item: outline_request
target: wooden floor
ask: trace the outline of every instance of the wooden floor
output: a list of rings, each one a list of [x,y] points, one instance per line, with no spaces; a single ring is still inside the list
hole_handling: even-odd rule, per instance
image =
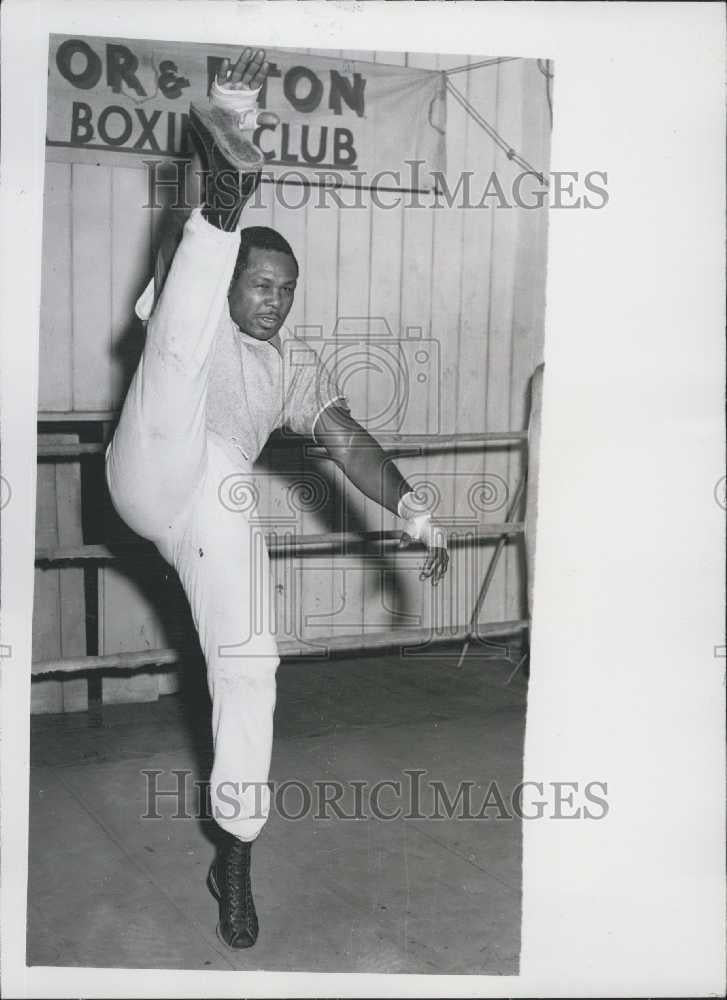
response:
[[[521,903],[521,823],[497,817],[498,808],[488,809],[486,819],[436,818],[430,782],[438,781],[454,801],[459,782],[472,781],[473,812],[478,812],[489,783],[496,780],[505,799],[521,778],[526,692],[522,670],[506,685],[513,664],[474,652],[457,671],[455,650],[440,647],[434,657],[403,660],[397,653],[340,658],[331,662],[282,662],[279,672],[276,736],[271,775],[276,787],[293,780],[280,802],[287,817],[275,809],[253,851],[253,882],[261,929],[256,947],[240,954],[226,949],[215,936],[216,905],[205,886],[215,831],[191,782],[208,778],[210,759],[206,692],[197,674],[188,677],[183,692],[149,704],[105,707],[97,712],[32,718],[28,962],[32,965],[214,969],[518,974]],[[374,816],[370,791],[377,781],[409,782],[405,770],[422,769],[420,818],[385,819]],[[158,787],[174,788],[173,770],[188,769],[186,818],[174,818],[175,801],[159,800],[160,819],[144,819],[147,783],[144,771],[159,770]],[[353,781],[364,782],[359,819],[315,816],[322,781],[342,781],[346,791],[339,808],[353,813]],[[381,810],[409,809],[407,796],[381,791]],[[296,821],[303,799],[301,784],[310,790],[313,809]]]

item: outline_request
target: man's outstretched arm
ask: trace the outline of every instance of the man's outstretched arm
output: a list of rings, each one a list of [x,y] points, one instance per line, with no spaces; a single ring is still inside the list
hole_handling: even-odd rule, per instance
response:
[[[411,505],[408,495],[413,495],[413,491],[392,460],[383,450],[375,438],[344,409],[334,404],[325,408],[316,421],[315,438],[327,451],[332,460],[339,466],[350,481],[365,495],[403,519],[405,523],[402,547],[407,546],[412,539],[421,540],[427,545],[428,553],[419,578],[430,578],[433,585],[437,584],[447,570],[449,558],[446,546],[446,534],[439,528],[435,528],[428,513]]]

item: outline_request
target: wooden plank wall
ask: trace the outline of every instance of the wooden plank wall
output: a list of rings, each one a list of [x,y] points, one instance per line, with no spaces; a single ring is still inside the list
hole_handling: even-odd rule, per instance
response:
[[[428,357],[426,382],[415,381],[420,369],[412,361],[409,402],[393,431],[455,433],[524,428],[527,383],[543,352],[547,209],[498,208],[493,197],[486,208],[377,208],[366,198],[364,208],[319,207],[312,198],[303,208],[285,207],[267,184],[262,205],[248,210],[248,223],[273,225],[287,237],[299,260],[302,278],[288,325],[322,344],[355,340],[364,360],[347,373],[346,389],[354,413],[364,424],[391,403],[392,381],[382,364],[381,330],[401,339],[419,331]],[[144,333],[133,317],[133,303],[149,276],[161,213],[145,210],[147,177],[139,168],[68,161],[68,154],[49,151],[46,176],[43,295],[41,320],[40,411],[104,411],[119,406],[141,348]],[[447,582],[435,590],[417,581],[419,558],[404,556],[396,564],[370,565],[352,557],[273,562],[279,633],[308,637],[434,622],[456,624],[468,619],[492,546],[454,552]],[[329,463],[305,459],[304,467],[281,450],[267,450],[259,461],[260,515],[284,531],[288,519],[298,532],[394,528],[395,518],[355,491]],[[426,487],[438,500],[438,512],[459,527],[501,518],[522,466],[516,449],[445,453],[398,463],[413,485]],[[453,75],[451,80],[507,141],[540,170],[548,169],[550,125],[544,78],[534,60],[516,60]],[[519,170],[451,97],[448,101],[447,150],[450,187],[463,169],[473,171],[472,187],[478,199],[493,170],[507,195]],[[166,639],[147,592],[123,583],[114,569],[101,586],[100,620],[115,622],[102,633],[103,651],[129,648],[129,635]],[[480,620],[519,617],[523,606],[522,572],[517,547],[508,546]],[[321,54],[445,70],[477,61],[477,57],[321,50]],[[159,680],[111,683],[114,699],[156,697]],[[36,655],[54,655],[58,637],[37,643]],[[40,479],[38,506],[53,504],[45,479]],[[174,690],[174,680],[161,678],[161,691]],[[53,599],[37,588],[36,605]],[[297,205],[300,196],[288,188],[288,204]],[[312,494],[300,487],[306,477]]]
[[[86,634],[83,568],[73,567],[36,569],[32,651],[33,659],[72,657],[86,654]],[[38,546],[81,544],[81,485],[80,462],[51,463],[42,461],[37,467],[36,542]],[[31,712],[36,713],[53,713],[85,710],[88,706],[87,682],[81,678],[69,678],[64,680],[46,679],[33,683],[31,690]],[[41,440],[48,444],[66,444],[78,442],[78,435],[62,433],[43,433]]]

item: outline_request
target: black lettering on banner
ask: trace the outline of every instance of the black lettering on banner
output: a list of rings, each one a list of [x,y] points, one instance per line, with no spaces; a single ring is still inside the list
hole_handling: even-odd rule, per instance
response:
[[[223,57],[213,56],[207,56],[207,91],[209,91],[223,61]]]
[[[217,75],[224,60],[224,58],[220,56],[207,56],[207,93],[211,88],[212,84]]]
[[[258,104],[261,109],[266,109],[267,105],[267,93],[268,81],[271,79],[276,79],[281,77],[282,73],[276,63],[270,61],[268,73],[264,82],[258,98]]]
[[[155,110],[149,119],[142,108],[136,108],[135,111],[142,127],[142,133],[134,144],[134,149],[142,149],[145,142],[149,142],[151,151],[160,152],[160,148],[155,136],[153,130],[158,121],[161,116],[161,110]]]
[[[69,143],[77,147],[99,142],[110,148],[142,153],[186,155],[191,151],[187,116],[151,106],[135,107],[113,104],[98,109],[83,101],[72,101]],[[265,161],[287,166],[304,165],[310,168],[333,168],[355,170],[357,161],[356,136],[352,129],[318,124],[293,124],[285,122],[279,125],[261,125],[254,130],[253,142],[260,149]],[[102,61],[84,41],[74,39],[59,48],[56,54],[60,72],[74,85],[89,86],[105,74]],[[325,114],[330,113],[324,102],[325,79],[302,65],[283,73],[283,87],[286,96],[299,112],[308,113],[318,108]],[[128,87],[144,92],[135,73],[141,61],[125,46],[108,44],[108,84],[118,92]],[[337,74],[337,95],[330,100],[337,113],[347,104],[360,116],[363,106],[364,80],[354,73],[352,82]],[[165,62],[167,73],[176,72],[176,64]],[[208,67],[211,71],[220,61],[208,59]],[[180,88],[187,85],[185,78],[177,78]]]
[[[56,64],[59,71],[64,78],[74,86],[80,89],[91,89],[97,84],[101,77],[103,69],[101,59],[90,47],[87,43],[79,39],[71,39],[63,42],[59,47],[56,53]],[[86,61],[83,70],[74,73],[71,65],[72,59],[75,54],[80,54],[84,56]]]
[[[349,129],[341,128],[334,129],[334,150],[333,161],[336,166],[343,167],[355,166],[357,154],[353,144],[354,135]]]
[[[170,153],[174,151],[175,129],[175,114],[172,112],[167,114],[166,143],[166,151]]]
[[[352,82],[334,70],[330,70],[330,80],[329,107],[335,115],[343,114],[341,100],[343,99],[350,109],[355,111],[358,117],[364,117],[364,92],[366,81],[359,73],[354,73]]]
[[[164,96],[170,99],[175,99],[181,96],[182,89],[190,87],[190,82],[188,78],[179,75],[177,64],[170,60],[163,60],[159,66],[158,85]]]
[[[132,132],[133,126],[132,120],[130,115],[122,106],[110,105],[103,110],[99,116],[98,121],[98,130],[100,138],[109,145],[114,146],[123,146],[128,140]],[[107,128],[107,123],[109,118],[112,114],[116,114],[123,120],[123,128],[121,133],[116,136],[110,135]]]
[[[290,69],[285,75],[283,83],[284,94],[295,110],[301,113],[309,113],[313,111],[319,106],[324,90],[323,85],[318,77],[308,68],[301,66],[297,66]],[[297,93],[297,85],[301,79],[309,80],[310,90],[306,97],[299,97]]]
[[[147,93],[136,76],[136,71],[139,64],[138,58],[125,45],[107,44],[106,48],[107,68],[107,82],[114,93],[121,93],[121,83],[123,82],[140,97],[146,97]]]
[[[73,101],[72,108],[71,133],[70,138],[71,143],[75,145],[83,145],[93,140],[94,136],[94,130],[91,123],[92,113],[92,109],[87,103]]]
[[[286,123],[281,126],[281,134],[282,136],[280,162],[285,163],[298,163],[299,159],[297,155],[289,151],[290,139],[290,126]]]
[[[180,117],[181,121],[181,134],[180,151],[184,154],[191,154],[193,150],[193,144],[190,133],[189,126],[189,118],[188,114],[183,112]]]
[[[303,125],[301,132],[301,154],[305,163],[310,164],[319,164],[324,161],[326,153],[328,127],[324,126],[320,129],[320,133],[318,145],[318,150],[314,156],[310,151],[309,146],[309,141],[310,125]]]
[[[265,161],[273,160],[275,155],[273,151],[265,151],[260,144],[260,138],[262,133],[267,130],[275,132],[277,126],[270,124],[263,125],[259,125],[253,135],[253,142],[256,147],[260,149]]]

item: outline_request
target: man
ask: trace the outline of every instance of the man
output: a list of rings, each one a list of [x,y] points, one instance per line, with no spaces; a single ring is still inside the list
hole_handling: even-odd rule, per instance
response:
[[[178,245],[161,247],[154,279],[136,306],[140,316],[148,321],[145,347],[106,457],[106,478],[114,505],[132,529],[155,544],[164,558],[177,570],[190,604],[206,662],[211,699],[214,760],[210,782],[213,815],[224,832],[224,842],[209,872],[208,885],[220,904],[219,937],[230,948],[253,946],[259,932],[250,879],[251,845],[263,827],[269,811],[268,777],[278,654],[273,635],[252,625],[254,607],[257,621],[270,622],[269,567],[266,546],[254,545],[255,524],[223,497],[224,484],[247,476],[272,430],[283,425],[317,441],[362,492],[404,519],[403,545],[421,539],[429,549],[421,575],[436,584],[448,568],[447,540],[377,443],[351,415],[347,403],[320,364],[290,372],[281,358],[281,331],[292,304],[299,275],[294,252],[280,234],[261,226],[239,231],[239,214],[258,184],[262,156],[251,143],[253,127],[266,119],[255,114],[255,100],[268,72],[264,51],[244,50],[233,69],[225,60],[211,89],[210,104],[192,104],[189,120],[206,181],[205,202],[191,213]]]

